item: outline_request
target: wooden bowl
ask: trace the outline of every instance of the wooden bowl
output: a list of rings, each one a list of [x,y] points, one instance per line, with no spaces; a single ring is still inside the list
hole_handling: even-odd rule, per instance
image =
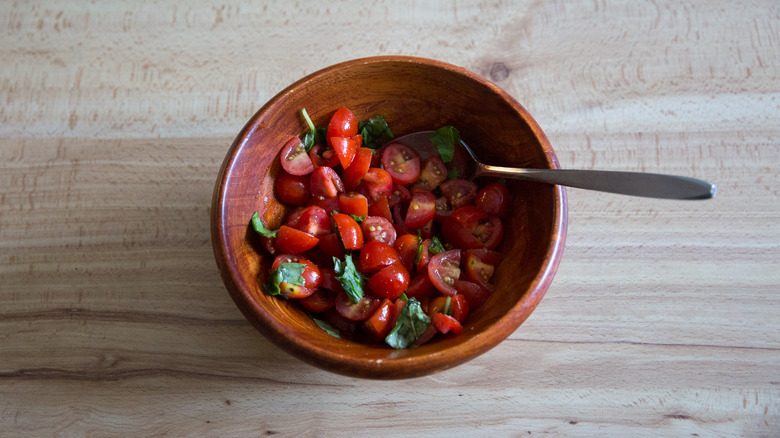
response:
[[[213,197],[211,225],[215,258],[228,291],[247,319],[273,343],[307,363],[336,373],[364,378],[389,379],[416,377],[454,367],[490,350],[520,327],[540,301],[553,279],[563,250],[567,221],[566,195],[563,187],[518,181],[507,181],[512,196],[511,217],[504,222],[505,237],[499,249],[506,255],[494,274],[495,291],[485,304],[469,315],[462,334],[435,340],[416,348],[396,350],[384,345],[368,345],[328,336],[295,303],[265,294],[261,288],[274,258],[257,245],[248,225],[253,211],[262,212],[274,202],[274,177],[280,172],[279,153],[286,141],[306,130],[299,110],[305,108],[317,126],[326,125],[333,112],[342,105],[351,109],[360,121],[379,114],[385,118],[396,136],[453,124],[485,163],[521,167],[558,168],[558,161],[548,140],[530,114],[512,97],[487,80],[460,67],[428,59],[398,56],[358,59],[334,65],[304,77],[276,95],[251,118],[230,148],[220,170]]]

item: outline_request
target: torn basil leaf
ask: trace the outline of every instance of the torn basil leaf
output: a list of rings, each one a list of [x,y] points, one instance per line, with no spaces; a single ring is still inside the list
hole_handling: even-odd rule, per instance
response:
[[[277,234],[277,231],[272,231],[267,229],[264,225],[257,211],[251,216],[251,224],[255,232],[262,236],[270,238],[275,238]]]
[[[281,294],[281,284],[284,283],[301,286],[305,286],[305,281],[302,275],[303,272],[307,266],[306,264],[298,263],[282,263],[275,269],[271,271],[267,281],[263,284],[263,288],[269,295],[277,295]]]
[[[358,130],[363,138],[363,142],[362,146],[367,148],[376,149],[394,137],[394,135],[384,118],[378,115],[371,118],[367,121],[361,121],[358,125]]]
[[[361,224],[366,218],[366,216],[358,216],[353,214],[349,214],[349,216],[353,219],[359,224]]]
[[[436,255],[446,251],[441,241],[435,236],[432,239],[432,243],[430,244],[428,248],[430,256],[432,257]]]
[[[318,143],[323,143],[325,136],[326,128],[317,128],[312,121],[304,107],[301,112],[310,130],[304,135],[303,141],[304,147],[307,153]]]
[[[327,322],[323,320],[317,318],[310,314],[310,317],[316,325],[320,327],[324,331],[331,336],[338,338],[340,338],[340,334],[338,329],[337,329]]]
[[[357,302],[363,298],[363,291],[366,280],[358,271],[352,259],[352,255],[348,253],[343,261],[333,256],[334,266],[334,270],[336,274],[336,278],[352,301]]]
[[[446,163],[451,162],[454,156],[454,151],[455,145],[460,143],[460,136],[458,130],[452,126],[448,125],[440,128],[433,132],[430,137],[431,142],[433,143],[440,155],[443,162]]]
[[[391,348],[402,349],[410,347],[427,329],[431,321],[422,309],[420,302],[414,298],[410,298],[400,314],[394,327],[384,340]]]

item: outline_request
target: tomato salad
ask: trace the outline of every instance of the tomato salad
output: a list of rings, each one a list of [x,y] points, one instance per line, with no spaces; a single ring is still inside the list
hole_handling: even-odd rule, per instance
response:
[[[263,291],[298,302],[320,327],[334,336],[370,342],[384,342],[395,349],[421,345],[438,334],[461,334],[469,313],[483,304],[494,290],[490,279],[502,256],[496,249],[504,236],[502,221],[509,213],[509,193],[503,181],[494,182],[481,188],[471,181],[460,178],[453,162],[454,146],[460,141],[457,129],[446,125],[430,135],[437,152],[423,159],[416,150],[392,141],[393,133],[381,115],[359,123],[352,111],[342,106],[332,116],[327,127],[315,127],[305,110],[301,112],[309,128],[303,137],[293,137],[284,145],[280,157],[282,169],[273,183],[277,200],[289,208],[277,230],[270,231],[257,211],[250,220],[264,247],[275,257]]]

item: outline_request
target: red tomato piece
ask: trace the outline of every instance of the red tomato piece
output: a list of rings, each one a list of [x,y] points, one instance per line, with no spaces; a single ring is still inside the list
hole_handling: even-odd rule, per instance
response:
[[[489,214],[501,217],[508,217],[510,196],[509,191],[506,185],[500,182],[496,182],[488,185],[479,190],[476,196],[475,205]]]
[[[460,322],[463,323],[468,315],[470,310],[469,304],[465,296],[460,294],[457,294],[451,297],[450,309],[451,311],[451,316]]]
[[[441,186],[442,195],[448,200],[450,206],[454,209],[473,204],[476,197],[478,186],[474,183],[470,181],[462,179],[455,179],[444,182]]]
[[[446,295],[455,295],[457,292],[453,286],[460,276],[460,265],[461,251],[456,249],[444,252],[433,256],[428,264],[428,275],[435,288]]]
[[[339,159],[333,148],[320,144],[318,144],[313,146],[309,152],[309,156],[315,168],[324,166],[331,167],[336,167],[339,163]]]
[[[496,266],[501,260],[501,253],[492,250],[484,249],[472,249],[464,252],[462,261],[466,279],[479,284],[492,291],[493,286],[490,281]]]
[[[348,320],[339,313],[335,307],[324,312],[319,315],[326,322],[338,330],[340,337],[350,339],[356,331],[358,325],[356,322]]]
[[[419,187],[432,191],[446,180],[448,172],[446,167],[440,157],[436,156],[431,156],[423,161],[419,178],[416,184]]]
[[[453,210],[449,204],[446,197],[442,196],[436,198],[435,209],[434,221],[438,222],[442,222],[448,217],[452,214]]]
[[[310,175],[292,175],[282,170],[277,176],[274,183],[275,190],[277,198],[282,202],[293,205],[305,205],[311,195],[309,183],[310,179]]]
[[[319,238],[323,235],[331,232],[331,222],[328,213],[322,207],[316,206],[307,206],[293,212],[286,221],[286,225],[307,233]]]
[[[283,169],[288,173],[294,175],[305,175],[311,173],[314,169],[313,163],[309,157],[301,140],[297,137],[294,137],[286,143],[281,152],[280,159]]]
[[[353,302],[349,296],[344,291],[340,291],[336,293],[335,303],[335,307],[338,313],[349,321],[363,321],[369,318],[374,313],[381,303],[381,299],[370,296],[365,296],[357,302]]]
[[[368,200],[364,195],[353,192],[348,193],[341,193],[338,197],[339,199],[340,211],[346,214],[350,214],[361,217],[364,217],[368,215]]]
[[[316,197],[336,197],[338,193],[344,191],[344,185],[341,179],[333,168],[327,167],[319,167],[313,171],[310,181],[311,194]]]
[[[425,238],[421,243],[422,248],[418,250],[417,254],[419,257],[416,264],[416,270],[417,274],[423,274],[427,273],[427,267],[430,261],[430,253],[429,248],[433,241],[429,238]]]
[[[345,168],[342,173],[342,179],[345,185],[348,190],[353,190],[357,188],[368,171],[370,167],[373,154],[373,150],[368,148],[357,148],[355,155],[349,167]]]
[[[426,272],[422,274],[419,274],[412,278],[408,287],[405,293],[409,297],[413,297],[419,300],[429,297],[436,289]]]
[[[371,216],[376,216],[383,217],[388,220],[392,220],[392,214],[389,207],[388,202],[388,198],[380,198],[369,205],[368,210],[368,214]]]
[[[370,200],[375,201],[381,198],[390,196],[393,187],[392,178],[389,173],[382,169],[373,167],[368,169],[360,185],[360,189],[362,189]]]
[[[462,280],[457,280],[453,286],[459,295],[463,295],[468,302],[471,310],[479,308],[490,297],[491,293],[488,289],[476,283]]]
[[[319,242],[317,246],[322,252],[328,256],[343,259],[345,255],[339,236],[335,233],[329,233],[319,237]]]
[[[437,313],[432,316],[432,325],[434,325],[438,331],[444,334],[451,332],[455,334],[460,334],[463,329],[462,325],[454,318],[450,316],[441,313]]]
[[[403,185],[407,185],[415,182],[418,178],[420,174],[420,158],[417,152],[405,145],[398,143],[392,143],[383,148],[382,159],[382,166],[391,176],[395,183]]]
[[[318,267],[309,260],[301,256],[293,254],[280,254],[275,258],[271,268],[272,271],[279,267],[282,263],[301,263],[306,265],[301,275],[304,280],[304,286],[283,282],[280,285],[282,295],[289,299],[298,299],[311,295],[320,284],[322,280],[321,272]]]
[[[393,319],[395,308],[394,303],[388,299],[384,299],[376,310],[368,319],[364,321],[364,327],[368,333],[374,340],[379,341],[383,340],[392,329],[391,322]]]
[[[357,139],[362,137],[356,136],[352,137],[330,137],[329,140],[335,151],[343,168],[348,168],[351,164],[356,154],[358,146]]]
[[[332,290],[320,287],[310,295],[301,299],[299,302],[305,309],[313,313],[320,313],[335,307],[335,300],[336,292]]]
[[[411,198],[411,194],[407,188],[403,186],[398,184],[394,184],[391,194],[389,197],[388,202],[389,206],[394,206],[402,202],[409,201]]]
[[[326,138],[330,139],[332,137],[347,137],[356,136],[358,129],[358,123],[354,114],[347,107],[341,107],[334,113],[329,122],[326,133]]]
[[[327,212],[330,213],[334,211],[339,212],[340,210],[340,204],[337,196],[331,197],[322,197],[314,196],[309,199],[306,205],[314,206],[318,206],[323,209]]]
[[[454,211],[442,224],[442,233],[447,241],[456,247],[464,249],[473,249],[482,248],[493,249],[498,246],[503,236],[503,227],[501,221],[498,217],[490,215],[475,206],[464,206]]]
[[[362,248],[364,241],[362,231],[359,224],[351,217],[349,215],[341,213],[339,213],[332,215],[342,243],[345,250],[357,250]]]
[[[397,238],[394,244],[394,248],[398,254],[402,264],[406,267],[409,272],[415,271],[415,267],[417,263],[418,248],[421,241],[416,235],[410,234],[403,234]]]
[[[275,244],[276,247],[279,251],[287,253],[302,253],[316,246],[319,241],[318,238],[310,234],[285,225],[282,225],[277,233]]]
[[[400,263],[396,263],[381,269],[375,274],[371,276],[367,284],[368,288],[376,295],[380,297],[392,299],[398,298],[409,286],[410,278],[409,272]]]
[[[374,240],[366,242],[360,253],[360,256],[357,262],[357,267],[360,272],[370,275],[375,273],[385,267],[400,262],[399,255],[393,247],[383,242]]]
[[[411,197],[404,224],[405,228],[412,230],[419,229],[433,219],[435,212],[435,197],[431,191],[419,188],[412,188],[411,193]]]
[[[361,226],[365,242],[366,241],[380,241],[392,246],[396,239],[396,231],[391,222],[383,217],[379,216],[369,216],[362,222]]]

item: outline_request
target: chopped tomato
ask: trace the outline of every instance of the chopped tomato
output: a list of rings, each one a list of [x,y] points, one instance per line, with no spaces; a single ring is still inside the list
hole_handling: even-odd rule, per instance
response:
[[[335,307],[338,313],[350,321],[363,321],[369,318],[379,306],[382,301],[378,298],[370,296],[365,296],[356,302],[353,302],[349,296],[344,291],[340,291],[336,293],[335,303]]]
[[[330,137],[329,140],[335,151],[343,168],[348,168],[351,164],[356,154],[358,146],[358,139],[363,138],[359,136],[354,136],[352,137]]]
[[[282,263],[299,263],[307,265],[301,274],[304,280],[304,285],[299,285],[291,283],[283,282],[279,285],[282,295],[289,299],[296,299],[303,298],[312,294],[322,281],[321,273],[318,267],[306,258],[293,254],[280,254],[274,260],[271,270],[278,268]]]
[[[357,250],[363,247],[364,240],[361,228],[355,220],[347,214],[337,213],[332,216],[342,243],[345,250]]]
[[[461,251],[457,249],[443,252],[432,257],[428,265],[428,274],[434,286],[441,292],[446,295],[455,295],[457,292],[453,286],[460,276],[460,263]]]
[[[509,210],[509,191],[506,185],[497,181],[488,185],[479,190],[476,196],[475,205],[489,214],[501,217],[507,217]]]
[[[393,187],[392,182],[392,177],[383,169],[371,167],[366,173],[359,187],[370,200],[375,201],[381,198],[390,196]]]
[[[303,298],[299,301],[302,306],[309,311],[315,313],[320,313],[335,307],[335,300],[336,292],[332,290],[321,287],[314,291],[311,295]]]
[[[382,155],[382,166],[391,176],[395,183],[403,185],[407,185],[415,182],[418,178],[420,174],[420,158],[417,152],[405,145],[398,143],[391,143],[384,148]]]
[[[305,205],[311,195],[310,186],[310,175],[293,175],[281,170],[274,183],[275,192],[279,200],[287,204],[296,205]]]
[[[490,215],[475,206],[464,206],[454,211],[442,224],[442,233],[447,241],[459,248],[466,249],[473,249],[482,248],[493,249],[498,246],[503,236],[503,229],[501,221],[498,217]]]
[[[403,234],[397,238],[394,244],[394,247],[398,254],[403,265],[411,272],[415,271],[415,267],[417,263],[418,248],[421,241],[416,235],[410,234]]]
[[[355,155],[350,165],[342,171],[342,179],[345,185],[348,190],[355,190],[360,184],[363,178],[369,170],[373,153],[373,150],[368,148],[357,148]]]
[[[314,206],[318,206],[325,210],[326,212],[330,213],[334,211],[340,212],[340,206],[339,201],[337,196],[332,197],[312,196],[307,203],[307,205]]]
[[[398,298],[408,287],[410,280],[409,272],[400,263],[396,263],[381,269],[369,279],[367,286],[374,294],[380,297],[392,299]]]
[[[388,198],[383,197],[375,201],[369,205],[368,210],[368,214],[371,216],[375,216],[384,217],[385,219],[392,220],[392,214],[389,207],[388,202]]]
[[[473,249],[464,251],[463,258],[463,269],[468,280],[479,284],[492,291],[493,286],[490,281],[496,266],[501,261],[501,253],[486,249]]]
[[[463,329],[462,325],[454,318],[450,316],[441,313],[437,313],[432,316],[432,323],[436,328],[440,332],[444,334],[451,332],[455,334],[460,334]]]
[[[369,335],[375,340],[380,341],[385,338],[392,328],[391,322],[394,318],[395,310],[395,304],[390,300],[385,297],[377,309],[368,319],[364,321],[364,326]]]
[[[311,176],[310,185],[312,195],[316,197],[336,197],[338,193],[344,191],[344,185],[341,179],[333,168],[323,166],[314,170]]]
[[[368,215],[368,200],[364,195],[353,192],[348,193],[341,193],[338,197],[341,212],[361,217],[364,217]]]
[[[426,272],[422,274],[419,274],[412,278],[408,287],[405,293],[409,297],[413,297],[419,300],[431,296],[436,290]]]
[[[289,226],[312,235],[318,238],[331,231],[331,222],[326,210],[318,206],[309,206],[298,209],[291,214],[286,223]]]
[[[284,225],[279,228],[276,238],[275,245],[279,251],[289,253],[302,253],[316,246],[319,241],[318,238],[310,234],[285,225]]]
[[[317,246],[323,253],[331,257],[336,257],[340,259],[343,259],[345,255],[343,247],[339,237],[336,233],[329,233],[321,236],[319,242]]]
[[[317,144],[312,147],[308,154],[315,168],[324,166],[331,167],[336,167],[339,163],[339,159],[333,148],[321,144]]]
[[[391,222],[383,217],[379,216],[367,216],[361,225],[365,241],[381,241],[392,246],[396,239],[396,231]]]
[[[402,202],[409,201],[411,198],[411,194],[407,188],[402,185],[397,184],[393,184],[393,188],[388,200],[389,206],[394,206]]]
[[[383,242],[374,240],[366,242],[361,252],[357,263],[357,267],[359,271],[365,274],[372,274],[387,266],[400,262],[399,256],[393,247]]]
[[[314,169],[313,163],[309,157],[301,140],[297,137],[294,137],[288,141],[282,149],[280,159],[282,166],[287,173],[294,175],[305,175],[311,173]]]
[[[358,124],[354,113],[345,107],[341,107],[332,115],[327,128],[326,134],[326,138],[330,139],[332,137],[347,137],[356,136],[358,129]]]
[[[455,179],[444,182],[441,186],[442,195],[447,199],[450,206],[454,209],[473,204],[476,197],[477,189],[477,185],[471,181],[460,179]]]
[[[451,297],[450,309],[451,311],[451,316],[457,320],[462,323],[466,320],[470,310],[469,304],[465,296],[460,294],[457,294]]]
[[[411,193],[411,198],[405,219],[404,225],[407,229],[412,230],[419,229],[433,219],[435,212],[435,197],[431,191],[419,188],[412,188]]]
[[[476,283],[462,280],[457,280],[453,286],[457,293],[464,296],[468,302],[471,310],[479,308],[491,295],[491,291],[484,287]]]

